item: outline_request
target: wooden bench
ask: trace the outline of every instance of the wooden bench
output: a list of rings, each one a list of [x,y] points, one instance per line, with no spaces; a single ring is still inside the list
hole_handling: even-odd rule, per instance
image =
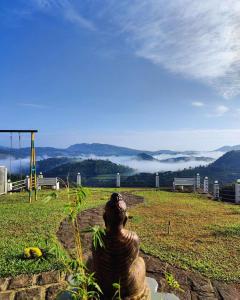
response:
[[[195,191],[196,185],[196,179],[194,178],[174,178],[173,185],[173,190],[175,191],[177,186],[181,186],[183,191],[183,187],[186,186],[190,187],[192,186],[194,191]]]
[[[37,181],[37,185],[40,189],[43,186],[50,186],[54,189],[59,190],[59,182],[57,177],[55,178],[38,178]]]

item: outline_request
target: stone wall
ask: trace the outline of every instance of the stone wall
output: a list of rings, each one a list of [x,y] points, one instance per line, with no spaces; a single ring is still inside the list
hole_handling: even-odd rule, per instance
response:
[[[59,271],[51,271],[33,275],[21,275],[14,277],[4,278],[0,278],[0,299],[3,300],[51,300],[56,299],[57,294],[67,286],[66,277],[66,273]]]

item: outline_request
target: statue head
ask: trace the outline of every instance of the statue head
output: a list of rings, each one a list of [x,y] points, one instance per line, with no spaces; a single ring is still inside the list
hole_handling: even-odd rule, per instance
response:
[[[127,207],[125,202],[123,199],[121,194],[117,193],[113,193],[111,196],[110,200],[106,203],[104,215],[103,216],[107,230],[116,230],[121,228],[124,227],[127,221]]]

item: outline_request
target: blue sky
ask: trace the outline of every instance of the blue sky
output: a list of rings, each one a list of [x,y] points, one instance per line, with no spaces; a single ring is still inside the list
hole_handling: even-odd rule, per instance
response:
[[[189,0],[81,0],[0,0],[0,82],[1,128],[38,128],[37,145],[45,145],[63,147],[79,142],[102,142],[144,149],[212,149],[227,144],[240,144],[240,76],[240,3],[236,0],[211,0],[207,1]],[[0,144],[7,144],[7,137],[3,135]]]

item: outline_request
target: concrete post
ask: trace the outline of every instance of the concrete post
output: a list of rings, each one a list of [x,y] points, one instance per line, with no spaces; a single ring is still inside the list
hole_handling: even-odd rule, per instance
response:
[[[196,188],[199,189],[200,189],[201,185],[201,180],[200,175],[198,172],[196,175]]]
[[[60,185],[59,181],[57,181],[56,186],[56,190],[59,190],[60,189]]]
[[[238,179],[235,184],[235,203],[236,203],[240,204],[240,179]]]
[[[38,176],[37,180],[40,179],[44,178],[43,177],[43,173],[41,171]],[[40,190],[41,190],[41,185],[38,185],[38,180],[37,183],[37,189]]]
[[[27,190],[31,189],[30,188],[30,179],[28,175],[27,174],[25,181],[25,185]]]
[[[203,189],[204,193],[208,193],[208,177],[205,177],[204,180],[203,185]]]
[[[117,173],[116,180],[116,187],[120,187],[121,186],[120,173]]]
[[[159,186],[159,173],[156,173],[155,184],[156,188],[159,188],[160,184]]]
[[[77,176],[77,186],[80,187],[81,185],[81,175],[78,171]]]
[[[219,199],[219,184],[217,180],[215,181],[214,182],[213,189],[213,193],[214,199]]]
[[[9,179],[7,183],[7,191],[10,192],[12,191],[12,183],[10,179]]]
[[[7,172],[7,168],[4,166],[0,166],[0,194],[6,194],[8,190]]]

